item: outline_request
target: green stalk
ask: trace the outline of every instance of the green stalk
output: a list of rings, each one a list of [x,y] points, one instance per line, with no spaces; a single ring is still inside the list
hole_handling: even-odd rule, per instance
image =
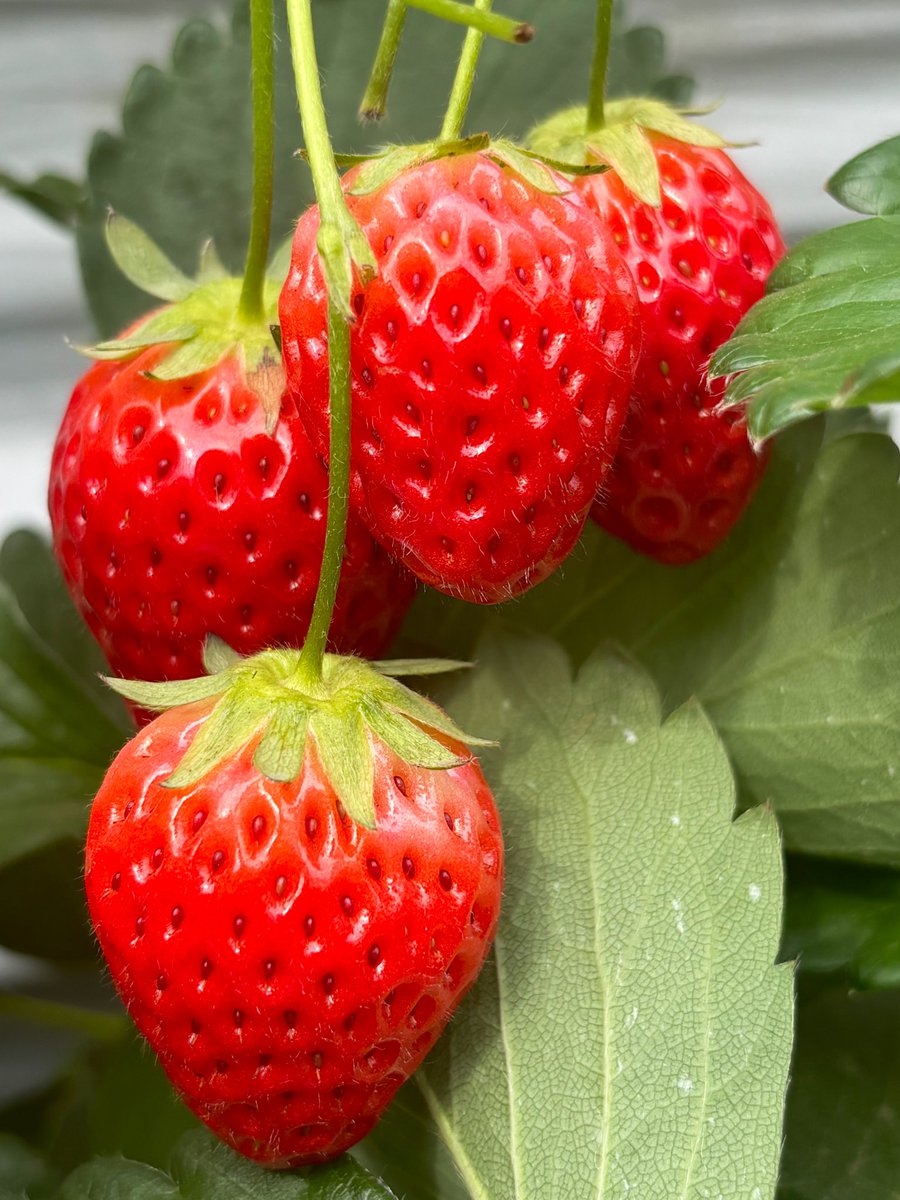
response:
[[[438,142],[456,141],[461,137],[471,95],[477,65],[484,39],[484,33],[473,27],[468,30],[463,46],[448,105]],[[492,0],[475,0],[474,9],[485,14],[490,12]]]
[[[124,1016],[109,1014],[70,1005],[3,991],[0,995],[0,1016],[37,1024],[47,1028],[65,1030],[102,1041],[113,1041],[123,1036],[130,1025]]]
[[[396,58],[407,14],[407,0],[389,0],[387,12],[375,60],[365,94],[360,106],[360,117],[367,121],[377,121],[383,117],[386,109],[387,98]]]
[[[590,84],[586,129],[587,134],[603,129],[605,125],[605,100],[608,65],[613,19],[613,0],[598,0],[595,33],[595,41]]]
[[[251,32],[251,57],[253,104],[253,193],[250,237],[239,305],[239,315],[248,322],[258,322],[264,317],[264,289],[270,237],[274,168],[274,31],[273,0],[251,0],[250,12]]]
[[[350,296],[353,262],[371,261],[371,253],[364,238],[347,210],[328,132],[316,55],[310,0],[287,0],[293,64],[305,144],[320,212],[319,252],[328,287],[328,336],[330,408],[328,513],[321,571],[309,630],[301,654],[298,673],[306,684],[314,686],[322,680],[323,660],[340,576],[349,503],[351,404],[350,367]]]
[[[322,667],[341,571],[349,506],[351,428],[350,327],[343,314],[329,298],[328,311],[328,337],[330,404],[329,431],[329,484],[326,532],[320,575],[310,626],[301,653],[299,672],[304,678],[318,682],[322,676]]]
[[[474,5],[462,3],[457,0],[407,0],[408,5],[450,22],[467,26],[471,29],[507,42],[524,43],[532,39],[534,32],[532,25],[490,12],[490,4],[482,4],[477,1]]]

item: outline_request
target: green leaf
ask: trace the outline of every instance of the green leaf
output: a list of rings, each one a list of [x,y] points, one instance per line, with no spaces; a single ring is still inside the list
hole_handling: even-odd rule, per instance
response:
[[[170,1174],[131,1160],[100,1159],[78,1168],[65,1180],[58,1200],[226,1200],[230,1197],[252,1200],[390,1200],[393,1194],[350,1157],[344,1157],[326,1166],[295,1172],[266,1171],[230,1150],[207,1133],[198,1131],[184,1136],[175,1151]]]
[[[716,724],[734,763],[745,803],[772,802],[790,847],[807,853],[900,866],[900,688],[900,503],[897,447],[883,434],[859,433],[822,442],[823,424],[815,421],[780,436],[758,497],[724,546],[700,563],[675,569],[652,562],[592,528],[562,571],[519,601],[494,611],[509,627],[559,637],[579,662],[606,638],[628,647],[658,679],[669,708],[698,695]],[[421,596],[414,607],[403,652],[470,654],[487,615],[470,606],[433,596]]]
[[[747,422],[752,436],[761,440],[814,413],[900,400],[900,219],[875,218],[814,236],[799,245],[770,277],[770,294],[753,307],[711,361],[712,376],[735,376],[729,383],[723,404],[747,404]]]
[[[97,706],[105,712],[124,735],[131,729],[131,722],[121,703],[101,681],[100,676],[106,665],[97,644],[74,606],[46,539],[32,530],[22,529],[10,533],[0,546],[0,578],[11,590],[23,615],[39,638],[71,669]]]
[[[36,850],[72,836],[80,838],[86,821],[87,804],[122,739],[121,729],[96,698],[92,682],[84,683],[40,637],[26,620],[9,587],[0,582],[0,751],[4,780],[0,795],[0,880],[4,868]],[[36,621],[44,620],[47,613],[35,605]],[[22,579],[22,591],[27,592],[30,585]]]
[[[140,225],[182,272],[193,274],[202,247],[211,236],[228,270],[239,274],[246,249],[251,193],[249,34],[245,0],[237,5],[231,30],[194,18],[178,34],[170,66],[140,68],[125,97],[121,133],[96,134],[87,163],[88,198],[77,224],[78,247],[87,294],[102,336],[113,336],[148,307],[147,296],[121,277],[106,248],[103,229],[110,207]],[[316,38],[333,140],[339,150],[372,152],[385,143],[422,143],[438,133],[463,33],[422,12],[410,12],[398,60],[388,118],[380,127],[360,128],[356,111],[371,63],[383,14],[378,5],[367,5],[361,19],[358,0],[314,0]],[[541,115],[582,98],[589,68],[595,0],[523,0],[514,14],[540,30],[534,45],[514,48],[491,40],[484,48],[469,117],[469,128],[521,136]],[[278,5],[276,88],[276,181],[272,245],[288,235],[299,213],[313,198],[307,169],[292,155],[301,137],[282,5]],[[690,81],[668,74],[660,31],[646,28],[627,29],[618,20],[609,89],[685,100]]]
[[[84,185],[56,174],[42,174],[33,181],[26,183],[5,172],[0,171],[0,189],[22,201],[55,223],[68,228],[73,225],[85,201],[85,189]]]
[[[841,204],[854,211],[875,216],[900,215],[900,135],[882,142],[858,155],[838,170],[826,184],[827,191]]]
[[[900,1200],[900,1040],[896,1037],[900,1016],[900,994],[847,995],[844,988],[805,1000],[798,1009],[798,1037],[788,1104],[785,1147],[779,1200]]]
[[[217,702],[195,735],[187,751],[170,776],[163,782],[163,786],[174,789],[190,787],[230,756],[245,747],[262,728],[269,716],[269,706],[263,697],[251,696],[240,690],[224,693]]]
[[[897,988],[900,984],[900,874],[894,871],[860,867],[795,857],[789,861],[786,916],[782,950],[785,957],[798,959],[800,970],[806,974],[839,974],[857,988]]]
[[[603,653],[591,657],[573,682],[563,651],[542,639],[488,640],[480,653],[481,667],[456,688],[453,710],[499,737],[502,749],[484,762],[503,815],[508,858],[504,907],[493,958],[417,1079],[472,1197],[482,1200],[516,1200],[521,1197],[642,1195],[647,1200],[716,1196],[769,1198],[774,1192],[792,1028],[791,969],[774,966],[781,918],[781,865],[777,826],[770,812],[762,808],[733,822],[734,786],[724,750],[699,706],[690,703],[661,724],[659,700],[651,681],[630,663]]]
[[[47,1194],[54,1177],[51,1169],[39,1153],[18,1138],[0,1131],[0,1198],[5,1192],[15,1197]]]

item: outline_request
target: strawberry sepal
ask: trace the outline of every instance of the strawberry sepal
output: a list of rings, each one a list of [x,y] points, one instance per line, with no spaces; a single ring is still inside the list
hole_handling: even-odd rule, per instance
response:
[[[244,660],[218,639],[208,639],[204,660],[213,673],[197,679],[154,683],[108,678],[109,687],[133,703],[157,713],[184,705],[212,701],[210,711],[175,770],[162,783],[172,790],[192,787],[230,757],[256,742],[253,761],[257,771],[275,782],[288,782],[300,776],[310,740],[314,744],[321,764],[346,812],[363,827],[374,828],[373,755],[370,738],[375,736],[409,765],[444,771],[468,762],[467,746],[493,745],[464,732],[439,706],[397,681],[396,675],[429,675],[467,665],[436,660],[402,660],[372,664],[354,657],[326,654],[321,681],[311,681],[303,675],[299,650],[268,650]]]

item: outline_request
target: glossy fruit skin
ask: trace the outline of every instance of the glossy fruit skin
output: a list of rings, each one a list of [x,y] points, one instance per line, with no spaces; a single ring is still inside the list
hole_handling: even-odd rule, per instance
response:
[[[361,516],[377,539],[423,581],[443,591],[480,604],[502,601],[540,582],[565,559],[580,535],[592,499],[611,462],[624,418],[638,340],[634,285],[607,232],[570,190],[565,196],[543,194],[483,155],[471,154],[432,161],[404,172],[372,194],[348,197],[348,205],[369,239],[379,274],[354,296],[358,315],[352,336],[353,436],[353,491]],[[327,425],[326,296],[315,249],[319,213],[313,208],[299,220],[294,241],[292,266],[279,303],[286,376],[316,445],[325,451]]]
[[[769,452],[753,450],[740,409],[712,412],[724,392],[724,381],[708,382],[705,369],[713,352],[724,342],[749,308],[763,296],[768,275],[785,250],[771,207],[723,151],[692,146],[649,133],[660,171],[663,202],[658,210],[638,200],[612,171],[578,180],[577,186],[590,206],[608,224],[637,281],[643,327],[643,349],[637,370],[633,400],[614,465],[601,490],[591,515],[600,525],[641,552],[667,563],[686,563],[708,554],[724,540],[744,510],[765,469]]]
[[[117,674],[144,680],[191,678],[203,673],[201,650],[207,633],[216,634],[244,655],[271,645],[301,646],[309,623],[320,566],[326,520],[327,474],[287,396],[274,435],[267,434],[261,405],[236,357],[227,358],[205,373],[167,383],[145,377],[167,348],[158,345],[127,360],[95,363],[76,386],[56,439],[49,484],[49,503],[56,556],[74,600]],[[386,649],[411,600],[415,582],[389,558],[351,512],[344,569],[331,634],[335,648],[376,657]]]
[[[496,930],[503,877],[503,849],[497,812],[476,760],[444,772],[408,767],[374,738],[376,831],[365,830],[342,812],[309,744],[301,778],[289,784],[267,781],[251,766],[252,746],[188,789],[161,788],[210,708],[203,703],[169,711],[139,733],[117,756],[92,806],[86,853],[86,893],[93,922],[116,988],[174,1084],[194,1112],[237,1151],[274,1168],[331,1159],[368,1133],[401,1083],[417,1068],[480,969]]]

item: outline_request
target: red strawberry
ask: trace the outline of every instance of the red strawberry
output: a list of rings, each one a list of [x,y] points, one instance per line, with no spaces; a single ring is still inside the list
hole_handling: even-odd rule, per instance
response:
[[[767,277],[785,249],[769,205],[721,149],[696,146],[646,130],[659,170],[663,204],[657,208],[638,200],[615,171],[579,179],[576,185],[593,210],[608,224],[637,281],[644,329],[643,349],[637,371],[633,400],[612,471],[608,474],[591,514],[599,524],[638,550],[664,562],[684,563],[708,554],[726,537],[746,506],[764,470],[768,456],[752,448],[740,410],[713,411],[724,391],[724,380],[711,385],[705,373],[711,354],[726,340],[743,315],[764,293]]]
[[[432,160],[406,170],[370,194],[353,195],[355,172],[347,175],[348,206],[368,238],[378,264],[378,276],[354,297],[358,319],[352,334],[354,494],[363,519],[380,542],[425,582],[474,602],[497,602],[537,584],[555,569],[572,549],[616,448],[637,348],[635,290],[608,233],[577,198],[546,194],[483,152]],[[300,219],[294,240],[292,266],[279,303],[287,383],[319,449],[326,450],[328,396],[325,291],[315,250],[319,213],[313,208]]]
[[[267,433],[261,397],[250,386],[236,352],[197,374],[168,380],[147,377],[172,346],[157,345],[122,360],[96,363],[77,385],[57,437],[50,476],[49,501],[56,554],[74,599],[116,673],[148,679],[187,678],[201,673],[203,639],[211,631],[245,654],[273,644],[300,645],[306,635],[319,573],[326,516],[327,474],[287,398],[274,433]],[[351,515],[344,568],[331,634],[336,647],[376,657],[387,647],[412,597],[413,583]]]
[[[130,1013],[191,1109],[232,1147],[268,1166],[287,1167],[333,1157],[366,1135],[403,1081],[417,1068],[482,965],[498,921],[504,854],[497,814],[477,761],[446,730],[452,727],[444,713],[391,680],[367,681],[375,672],[359,661],[332,659],[314,702],[309,703],[292,671],[291,653],[271,652],[234,668],[238,681],[211,715],[211,699],[171,710],[142,731],[119,752],[93,804],[87,845],[86,886],[91,915],[115,983]],[[366,828],[351,817],[353,796],[336,788],[344,760],[344,734],[334,737],[334,722],[348,717],[347,696],[355,688],[366,731],[358,765],[371,766],[375,828]],[[218,718],[232,733],[232,747],[210,767],[208,758],[183,781],[168,776],[199,747]],[[419,753],[449,769],[413,767],[389,745],[403,722]],[[152,688],[120,684],[123,693],[143,704],[152,703]],[[247,739],[234,738],[234,718],[243,704]],[[274,773],[262,760],[269,726],[271,722]],[[208,687],[217,677],[159,689]],[[264,768],[284,779],[275,783],[260,772]],[[282,767],[296,753],[296,773]],[[373,732],[386,719],[385,739]]]

